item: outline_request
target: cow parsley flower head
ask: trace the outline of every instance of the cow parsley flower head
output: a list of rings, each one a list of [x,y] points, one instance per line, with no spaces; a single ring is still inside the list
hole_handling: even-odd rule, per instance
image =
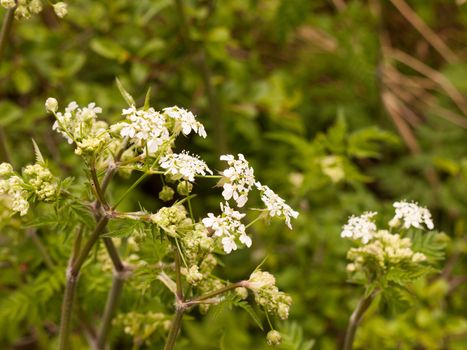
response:
[[[431,214],[427,208],[421,207],[415,202],[410,203],[406,201],[402,201],[396,202],[393,205],[395,209],[395,215],[393,219],[388,224],[393,227],[399,225],[402,219],[404,229],[405,228],[407,229],[413,227],[421,229],[422,228],[421,224],[425,224],[426,227],[431,230],[434,226],[432,219]]]
[[[372,238],[377,229],[375,224],[371,219],[378,213],[374,212],[366,212],[360,216],[351,216],[348,221],[346,225],[343,226],[341,234],[341,237],[347,237],[355,240],[360,239],[365,244],[369,242]]]
[[[220,238],[224,251],[228,254],[237,249],[237,241],[250,248],[252,242],[251,238],[246,233],[246,228],[240,221],[246,214],[241,213],[231,208],[228,203],[220,203],[222,214],[218,216],[208,212],[208,216],[201,221],[205,227],[214,231],[214,236]]]
[[[139,110],[134,106],[122,110],[122,115],[126,117],[126,121],[115,124],[111,127],[112,131],[118,131],[121,137],[129,139],[131,143],[132,143],[141,149],[144,155],[152,156],[158,151],[160,147],[170,139],[169,131],[166,126],[166,120],[164,116],[157,112],[152,108],[145,110]]]
[[[165,172],[173,176],[171,177],[176,180],[183,178],[184,179],[193,182],[196,175],[206,175],[206,173],[212,174],[212,171],[208,167],[204,161],[199,158],[199,156],[191,156],[188,152],[184,151],[179,154],[174,153],[163,156],[160,160],[160,166],[168,171]]]
[[[299,214],[298,212],[294,210],[279,196],[267,186],[263,185],[259,182],[254,183],[260,192],[261,190],[261,199],[264,203],[268,212],[269,216],[273,217],[275,216],[284,218],[287,226],[292,230],[291,222],[291,218],[297,218]]]
[[[63,135],[67,140],[69,144],[75,142],[77,147],[75,153],[79,155],[86,153],[91,153],[96,151],[102,147],[110,141],[107,123],[97,120],[98,114],[102,113],[102,108],[98,106],[93,102],[84,107],[79,107],[77,103],[73,101],[65,109],[64,113],[59,112],[54,113],[56,120],[53,125],[52,129]],[[54,103],[50,97],[46,102],[46,108],[53,113]],[[47,108],[47,101],[49,106]]]
[[[183,108],[175,106],[171,107],[163,108],[163,113],[175,121],[175,125],[174,130],[175,134],[178,134],[179,130],[185,135],[189,135],[192,131],[196,133],[201,137],[206,138],[207,136],[204,126],[199,122],[196,119],[193,113]]]
[[[222,155],[219,159],[227,162],[230,167],[223,171],[224,181],[222,194],[225,200],[230,200],[232,197],[236,202],[239,207],[243,207],[248,199],[248,194],[255,183],[254,170],[242,154],[238,154],[238,159],[237,161],[233,155]]]

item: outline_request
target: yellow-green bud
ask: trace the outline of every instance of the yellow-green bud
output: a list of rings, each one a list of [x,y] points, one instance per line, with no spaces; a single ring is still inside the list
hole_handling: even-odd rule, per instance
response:
[[[50,97],[46,100],[45,105],[45,107],[47,111],[52,113],[57,111],[58,107],[58,101],[54,98]]]
[[[174,191],[171,187],[167,186],[163,186],[162,190],[159,193],[159,199],[163,201],[170,201],[172,200],[174,195]]]
[[[62,18],[66,16],[68,12],[67,9],[67,4],[63,2],[59,2],[53,5],[53,7],[54,11],[58,17]]]
[[[188,196],[191,192],[193,188],[193,186],[190,182],[186,181],[181,181],[177,186],[177,191],[180,195],[184,196]]]
[[[280,344],[282,340],[282,336],[281,335],[278,331],[274,330],[272,330],[268,332],[267,337],[267,341],[269,345],[275,346]]]

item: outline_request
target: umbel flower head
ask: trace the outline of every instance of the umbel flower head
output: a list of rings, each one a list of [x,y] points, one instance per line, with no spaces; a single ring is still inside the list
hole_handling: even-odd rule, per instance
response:
[[[250,167],[248,162],[242,154],[238,154],[238,160],[232,155],[222,155],[219,159],[227,162],[230,167],[223,171],[224,181],[222,194],[225,200],[234,199],[239,207],[243,207],[246,203],[248,199],[248,194],[255,183],[254,170]]]
[[[415,202],[410,203],[406,201],[402,201],[396,202],[393,205],[395,209],[395,215],[393,219],[388,224],[393,227],[398,226],[402,220],[403,227],[407,229],[411,227],[422,228],[422,223],[430,230],[434,228],[434,225],[431,217],[431,213],[426,208],[418,206],[419,205]]]
[[[188,152],[184,151],[179,154],[174,153],[167,155],[163,156],[160,161],[160,166],[164,169],[166,169],[167,173],[170,174],[173,180],[177,180],[182,179],[187,180],[193,182],[196,175],[205,175],[208,173],[212,175],[212,171],[208,167],[205,162],[201,160],[198,156],[191,156]]]
[[[261,199],[266,206],[266,209],[270,217],[274,217],[275,216],[284,218],[287,226],[292,230],[291,222],[291,218],[297,218],[299,214],[297,211],[293,210],[290,206],[286,204],[284,200],[268,187],[258,182],[254,183],[261,192]]]
[[[245,227],[240,221],[245,215],[231,208],[228,203],[220,203],[222,214],[218,216],[213,216],[215,214],[209,213],[207,218],[201,220],[205,227],[214,231],[214,236],[220,238],[224,251],[228,254],[238,248],[237,243],[239,242],[250,248],[252,243],[251,238],[246,233]]]
[[[343,226],[341,234],[341,237],[345,237],[350,238],[356,240],[361,239],[362,243],[366,244],[372,239],[375,232],[376,232],[377,228],[374,222],[372,221],[374,216],[378,214],[375,212],[366,212],[360,216],[351,216],[348,221],[346,225]]]

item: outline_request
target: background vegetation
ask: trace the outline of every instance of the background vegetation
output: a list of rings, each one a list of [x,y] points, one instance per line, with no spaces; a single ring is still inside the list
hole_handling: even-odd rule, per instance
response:
[[[74,100],[83,105],[93,101],[103,107],[105,118],[114,122],[125,105],[114,82],[116,76],[141,103],[148,87],[152,88],[152,104],[156,109],[174,105],[192,109],[206,126],[210,138],[196,142],[192,149],[213,166],[221,153],[244,153],[253,165],[260,180],[264,180],[301,213],[291,232],[281,223],[255,226],[253,248],[226,257],[222,272],[232,280],[244,278],[267,256],[264,266],[278,277],[278,285],[295,299],[288,322],[278,325],[285,339],[281,349],[340,349],[347,321],[363,289],[347,282],[346,253],[350,244],[338,236],[349,215],[367,210],[386,210],[395,199],[412,199],[431,208],[436,226],[449,237],[445,262],[432,278],[414,281],[411,300],[402,300],[396,311],[382,302],[367,313],[356,336],[357,349],[467,349],[467,284],[466,234],[467,226],[467,80],[466,46],[467,5],[451,0],[413,1],[275,0],[197,1],[167,0],[83,0],[69,3],[69,15],[59,20],[49,7],[29,20],[15,21],[0,63],[0,105],[1,161],[9,160],[18,168],[35,159],[31,141],[33,137],[58,174],[82,179],[81,166],[66,143],[51,130],[52,118],[45,113],[44,100],[51,95],[64,104]],[[71,232],[66,231],[66,215],[62,221],[36,229],[54,262],[51,267],[38,251],[29,227],[18,236],[19,218],[2,217],[0,236],[0,349],[50,349],[55,341]],[[218,306],[205,316],[197,315],[185,319],[183,333],[176,349],[267,349],[263,333],[245,311]],[[158,310],[160,298],[164,298],[160,282],[141,287],[136,276],[124,292],[121,312]],[[101,313],[111,277],[95,271],[80,285],[79,297],[82,308]],[[161,205],[157,197],[161,185],[150,180],[122,206],[129,210],[138,209],[138,201],[155,210]],[[204,195],[198,198],[199,216],[216,205],[210,184],[200,183]],[[114,348],[129,348],[131,343],[116,325],[113,336]],[[85,340],[75,334],[74,348],[86,348]],[[148,350],[161,348],[156,338]]]

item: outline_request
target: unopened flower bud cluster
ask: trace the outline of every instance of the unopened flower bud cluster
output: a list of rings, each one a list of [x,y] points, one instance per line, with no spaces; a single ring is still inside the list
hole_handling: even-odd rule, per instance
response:
[[[33,165],[27,165],[23,170],[23,175],[20,176],[15,173],[10,163],[0,163],[0,192],[12,212],[17,212],[22,216],[28,212],[29,208],[29,201],[36,199],[42,201],[50,201],[56,198],[58,190],[58,179],[52,175],[49,169],[42,164],[37,163]]]
[[[349,238],[361,243],[361,247],[351,248],[347,255],[348,259],[352,261],[346,268],[350,273],[361,271],[376,271],[387,272],[391,267],[398,266],[406,266],[415,265],[426,260],[426,256],[419,252],[412,251],[412,242],[410,238],[401,236],[402,232],[396,233],[392,233],[387,230],[379,230],[373,220],[377,214],[376,212],[367,212],[359,216],[351,216],[347,224],[342,227],[341,237]],[[419,206],[415,203],[409,203],[404,201],[394,203],[394,207],[396,212],[394,218],[389,222],[389,226],[394,229],[399,228],[407,229],[411,227],[422,229],[424,224],[429,230],[434,227],[431,219],[431,215],[428,209]]]
[[[265,271],[257,270],[251,274],[246,286],[248,288],[254,292],[255,300],[259,305],[263,306],[268,313],[274,314],[284,320],[288,318],[290,306],[292,302],[292,298],[278,289],[275,284],[275,277],[271,274]]]
[[[144,313],[130,312],[128,313],[123,313],[118,315],[113,322],[114,324],[122,327],[124,332],[132,337],[135,341],[135,343],[141,343],[150,346],[157,335],[161,336],[169,330],[171,323],[170,316],[159,312],[150,312]]]
[[[43,0],[0,0],[0,5],[7,9],[15,9],[15,19],[21,19],[23,18],[28,19],[32,16],[31,15],[40,13],[43,9]],[[58,17],[62,18],[66,16],[67,12],[67,4],[63,2],[57,2],[59,3],[52,4],[54,12]]]

